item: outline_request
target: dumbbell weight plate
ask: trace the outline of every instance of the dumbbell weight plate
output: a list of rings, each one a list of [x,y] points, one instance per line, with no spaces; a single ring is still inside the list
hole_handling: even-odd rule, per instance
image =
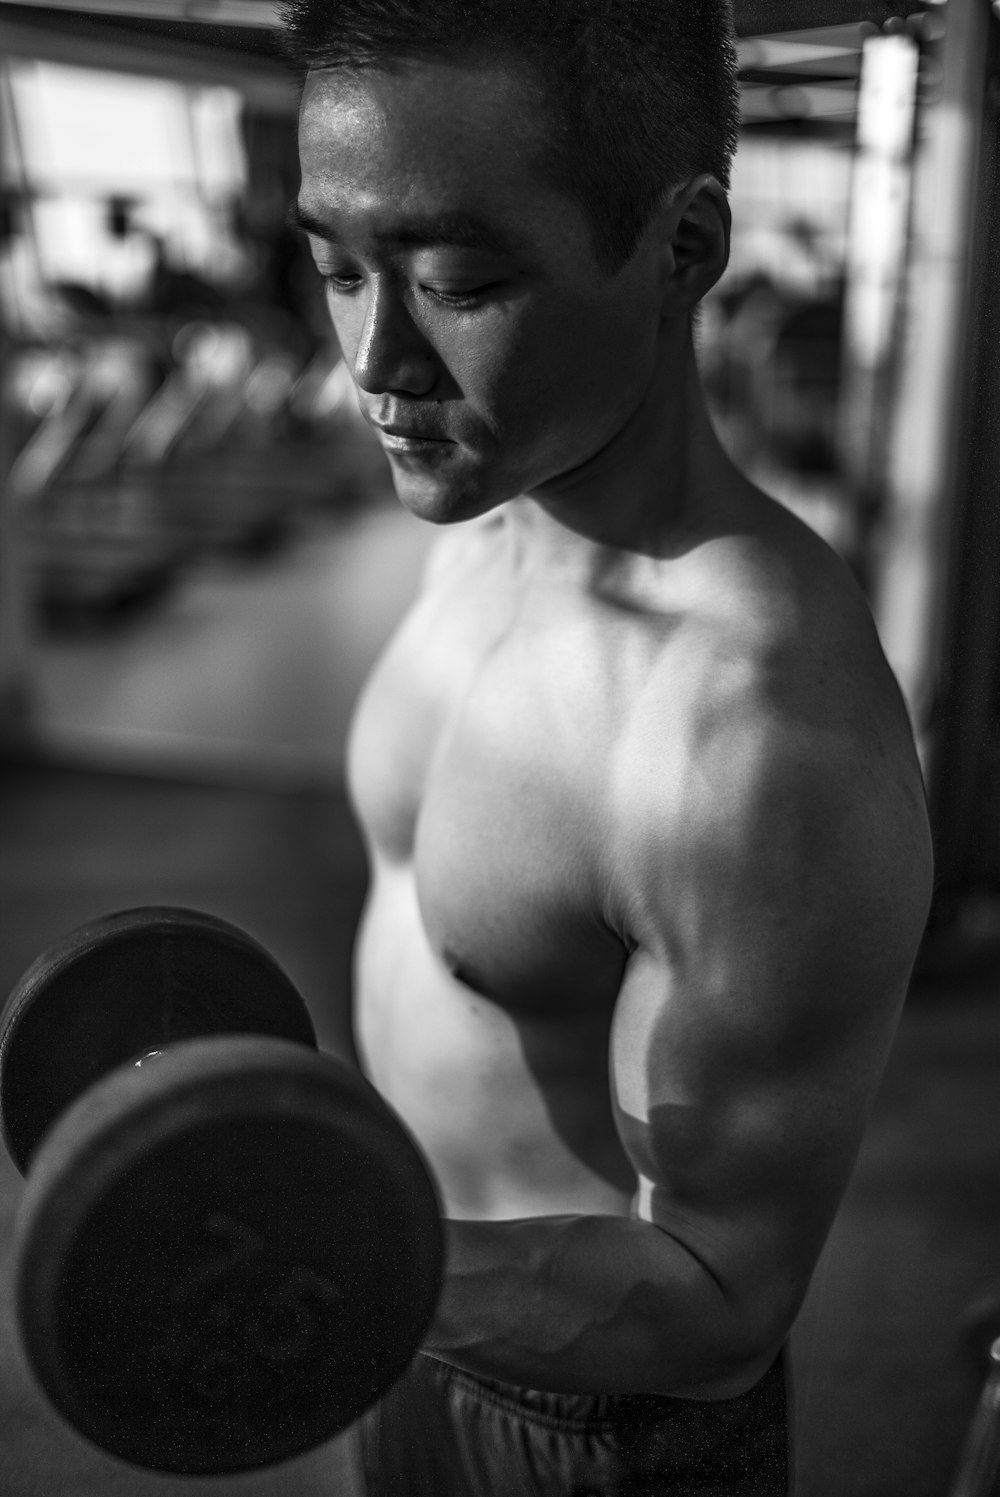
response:
[[[260,1033],[316,1046],[314,1027],[302,997],[266,950],[239,929],[213,916],[177,908],[154,907],[121,912],[82,926],[46,951],[28,970],[12,992],[0,1016],[0,1123],[10,1154],[22,1172],[41,1135],[88,1086],[126,1060],[177,1041],[224,1033]]]
[[[360,1415],[403,1372],[427,1330],[440,1288],[443,1242],[438,1200],[421,1155],[396,1117],[361,1076],[331,1058],[283,1041],[230,1037],[188,1042],[143,1067],[123,1066],[81,1096],[47,1135],[33,1164],[14,1245],[15,1300],[25,1352],[51,1401],[82,1434],[122,1459],[149,1468],[185,1474],[219,1474],[248,1470],[291,1457],[331,1437]]]

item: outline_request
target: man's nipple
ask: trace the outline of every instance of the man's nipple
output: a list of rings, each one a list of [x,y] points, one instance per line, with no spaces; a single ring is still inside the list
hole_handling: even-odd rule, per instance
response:
[[[449,948],[444,947],[441,954],[443,963],[454,980],[462,984],[481,996],[488,996],[481,978],[477,975],[472,967]]]

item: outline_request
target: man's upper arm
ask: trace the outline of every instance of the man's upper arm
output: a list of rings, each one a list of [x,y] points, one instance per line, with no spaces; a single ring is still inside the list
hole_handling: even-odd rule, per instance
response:
[[[612,1077],[620,1135],[640,1179],[636,1213],[680,1241],[716,1282],[749,1346],[776,1347],[787,1333],[846,1184],[897,1021],[929,899],[930,852],[918,779],[903,759],[894,769],[844,735],[805,735],[766,723],[710,749],[693,773],[688,795],[671,797],[684,814],[647,807],[631,860],[628,934],[635,945],[617,1005],[612,1035]]]

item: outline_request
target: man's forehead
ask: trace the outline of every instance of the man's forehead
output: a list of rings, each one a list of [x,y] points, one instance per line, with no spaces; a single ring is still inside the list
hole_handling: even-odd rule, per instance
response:
[[[314,237],[334,244],[357,240],[408,247],[442,245],[510,254],[521,246],[517,225],[530,200],[552,192],[537,169],[538,131],[528,116],[521,81],[502,68],[463,68],[416,63],[398,72],[364,68],[344,74],[334,69],[311,73],[303,98],[300,137],[302,185],[292,221]]]
[[[480,121],[484,128],[494,128],[502,117],[509,128],[518,133],[535,125],[547,114],[543,101],[545,95],[531,71],[525,65],[503,57],[476,57],[454,59],[413,57],[349,67],[312,68],[306,76],[301,97],[301,117],[335,108],[343,117],[354,116],[364,126],[374,115],[394,114],[401,109],[431,118],[460,119],[459,129]]]
[[[572,258],[575,246],[592,253],[592,231],[580,206],[563,186],[554,182],[545,157],[550,121],[523,77],[506,65],[465,67],[417,61],[397,71],[371,68],[317,70],[303,99],[300,133],[302,185],[293,221],[320,242],[345,245],[448,246],[504,254],[532,264],[542,251]]]
[[[534,165],[550,146],[552,118],[537,89],[520,69],[500,60],[491,65],[478,61],[470,66],[416,58],[398,66],[318,69],[308,74],[301,101],[299,143],[304,168],[320,175],[325,163],[335,158],[342,163],[383,158],[404,176],[431,161],[436,171],[466,170],[478,177],[516,174]]]

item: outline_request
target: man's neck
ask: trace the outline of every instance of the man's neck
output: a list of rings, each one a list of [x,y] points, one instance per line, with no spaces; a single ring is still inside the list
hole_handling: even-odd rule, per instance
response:
[[[614,438],[592,458],[506,506],[505,517],[519,560],[529,565],[586,571],[613,552],[666,558],[686,550],[696,534],[702,534],[711,513],[733,487],[746,482],[722,448],[707,412],[690,329],[666,328],[662,337],[653,373],[642,400]]]

